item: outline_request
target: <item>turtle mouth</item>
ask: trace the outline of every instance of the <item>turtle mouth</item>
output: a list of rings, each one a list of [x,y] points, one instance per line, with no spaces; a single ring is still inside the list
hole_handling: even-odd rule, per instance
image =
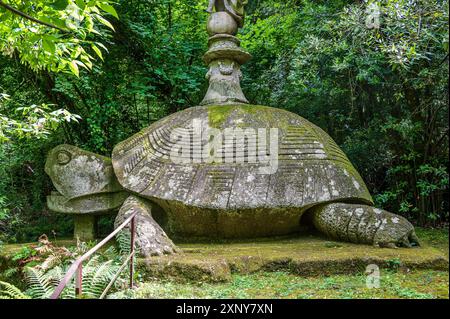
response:
[[[47,198],[47,205],[50,210],[55,212],[67,214],[102,214],[115,211],[121,206],[129,194],[125,191],[109,192],[96,193],[70,198],[57,191],[53,191]]]
[[[76,196],[68,196],[57,190],[53,190],[49,196],[47,197],[53,197],[64,198],[68,203],[69,201],[82,200],[92,198],[98,198],[111,196],[118,193],[123,193],[126,191],[122,190],[112,191],[94,192],[85,194],[81,194]]]

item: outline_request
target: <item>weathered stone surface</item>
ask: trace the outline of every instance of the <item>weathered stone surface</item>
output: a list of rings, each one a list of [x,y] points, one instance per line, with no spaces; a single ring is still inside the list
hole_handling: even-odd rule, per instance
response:
[[[92,215],[77,215],[79,216],[74,216],[74,238],[78,239],[83,242],[87,242],[95,239],[96,235],[96,217]]]
[[[414,227],[403,217],[369,206],[358,204],[333,203],[318,206],[313,209],[313,222],[316,228],[330,237],[340,240],[367,244],[378,245],[384,247],[394,247],[399,246],[408,247],[419,244],[418,239],[414,231]]]
[[[229,265],[226,260],[215,260],[213,261],[205,259],[201,260],[174,260],[171,262],[162,262],[162,260],[157,258],[150,258],[152,259],[138,260],[138,268],[146,277],[153,278],[175,279],[176,280],[191,282],[226,282],[231,280],[231,270]]]
[[[212,14],[211,14],[207,24],[207,29],[208,33],[212,36],[218,34],[223,34],[236,35],[238,30],[238,26],[236,21],[234,20],[232,16],[225,12],[217,12]]]
[[[141,198],[134,196],[130,196],[124,203],[117,216],[115,222],[115,229],[126,220],[132,214],[137,211],[138,213],[135,220],[135,235],[136,245],[142,255],[146,257],[167,254],[171,254],[177,251],[177,249],[171,240],[167,236],[163,230],[156,222],[153,218],[151,212],[151,204]],[[129,229],[129,225],[125,228]]]
[[[212,14],[207,27],[210,34],[209,49],[203,58],[209,66],[209,88],[201,105],[168,116],[116,146],[112,155],[112,165],[108,158],[89,153],[72,146],[62,145],[52,150],[45,167],[59,193],[48,198],[49,207],[56,211],[74,213],[92,213],[117,208],[124,196],[122,187],[134,195],[125,202],[116,220],[116,226],[134,211],[139,211],[138,244],[145,255],[174,252],[173,244],[151,215],[151,208],[144,199],[152,201],[164,210],[165,216],[160,216],[168,233],[182,236],[199,237],[257,237],[289,234],[298,231],[303,213],[319,205],[341,202],[358,204],[345,216],[345,210],[335,211],[336,206],[325,206],[315,211],[314,222],[318,228],[334,238],[361,243],[376,243],[382,245],[409,244],[408,240],[415,240],[413,228],[406,220],[386,212],[381,212],[364,205],[373,205],[372,199],[361,177],[334,141],[321,129],[298,115],[279,109],[262,106],[249,105],[240,86],[241,66],[252,56],[240,47],[240,41],[235,35],[244,22],[244,0],[210,0],[208,10]]]
[[[247,238],[290,234],[298,231],[302,215],[312,207],[329,203],[350,202],[356,205],[334,204],[317,213],[314,220],[317,228],[334,238],[347,241],[385,246],[393,244],[406,244],[413,239],[413,227],[405,220],[400,217],[365,206],[374,204],[363,181],[345,155],[328,135],[316,126],[297,115],[286,111],[262,106],[223,105],[195,107],[172,115],[158,122],[114,148],[112,165],[119,181],[126,190],[150,200],[159,205],[164,211],[164,229],[168,234],[184,237]],[[55,149],[50,155],[47,170],[61,192],[49,197],[49,207],[53,210],[68,213],[96,213],[117,209],[124,200],[126,194],[111,172],[109,159],[65,145]],[[270,147],[259,140],[259,128],[267,131],[277,127],[276,170],[271,174],[262,173],[260,168],[267,168],[269,163],[250,160],[250,155],[266,154]],[[213,128],[225,133],[229,127],[240,129],[246,133],[246,138],[241,140],[221,139],[213,162],[205,161],[204,150],[210,141],[210,134],[202,134]],[[164,252],[165,248],[153,246],[162,244],[151,240],[156,231],[156,239],[167,237],[149,214],[144,227],[149,227],[139,235],[147,241],[147,254]],[[147,208],[140,206],[136,197],[134,203],[125,205],[119,215],[118,220],[135,205],[145,212]],[[181,145],[188,150],[188,154],[172,151]],[[70,184],[73,179],[75,185],[88,182],[78,190],[74,185],[64,186],[65,181]],[[232,155],[232,161],[228,162],[224,152]],[[89,182],[100,177],[100,183]],[[67,166],[69,173],[63,171]],[[195,121],[201,128],[194,126]]]
[[[70,145],[59,145],[52,150],[48,155],[45,167],[45,171],[50,177],[55,187],[60,194],[66,198],[70,199],[104,193],[111,193],[121,191],[122,187],[117,182],[110,158],[89,152]]]
[[[248,0],[209,0],[208,7],[206,11],[212,14],[214,9],[217,12],[221,12],[226,13],[232,17],[236,22],[239,27],[242,28],[244,23],[244,18],[245,14],[244,9],[245,4],[247,4]]]
[[[70,145],[59,145],[50,152],[47,159],[45,170],[52,180],[54,185],[58,191],[53,193],[47,197],[47,205],[50,210],[61,213],[74,215],[75,225],[74,237],[84,241],[94,240],[95,236],[95,215],[110,213],[114,213],[122,205],[124,201],[129,195],[119,184],[115,175],[110,158],[91,153]]]
[[[218,48],[211,50],[205,59],[213,61],[209,65],[210,69],[207,75],[210,84],[204,99],[200,105],[223,104],[248,103],[248,102],[241,88],[240,83],[242,76],[239,64],[229,57],[234,56],[236,59],[242,56],[245,56],[245,52],[239,49],[236,49],[232,51],[221,48]]]
[[[373,246],[364,246],[348,243],[331,242],[319,237],[309,235],[291,239],[265,240],[254,240],[250,242],[212,243],[190,243],[180,244],[183,254],[159,257],[148,260],[139,259],[138,264],[142,274],[149,278],[167,278],[188,281],[216,282],[229,280],[231,273],[247,274],[257,272],[283,271],[302,276],[319,276],[364,273],[367,266],[373,264],[378,265],[381,269],[392,267],[393,263],[402,269],[424,269],[448,271],[449,267],[448,258],[440,251],[427,245],[410,249],[403,248],[393,249],[379,249]]]
[[[283,110],[263,106],[223,105],[222,106],[194,107],[167,117],[120,144],[113,150],[113,165],[119,181],[126,189],[157,202],[166,211],[168,219],[168,233],[186,236],[232,237],[253,237],[288,234],[298,229],[300,218],[305,210],[319,203],[349,200],[371,205],[372,199],[363,181],[345,155],[328,135],[316,126],[297,115]],[[171,151],[176,145],[177,140],[173,140],[170,133],[179,130],[192,137],[194,133],[193,119],[201,122],[204,131],[210,128],[224,130],[230,127],[245,129],[250,128],[279,129],[278,138],[279,147],[278,170],[273,174],[260,174],[259,168],[266,167],[268,163],[224,163],[223,151],[228,147],[224,139],[218,157],[222,159],[222,163],[203,163],[199,146],[204,147],[210,141],[206,133],[199,144],[189,138],[185,142],[192,155],[177,154],[175,160]],[[235,158],[246,155],[250,151],[265,151],[265,147],[256,142],[248,142],[241,145],[237,143],[230,150]],[[192,157],[192,163],[182,164],[183,160]]]
[[[204,56],[205,63],[210,67],[206,77],[209,81],[209,88],[203,100],[200,104],[201,105],[248,103],[240,85],[240,80],[242,76],[240,68],[245,63],[251,58],[251,54],[240,48],[240,42],[235,36],[239,28],[243,27],[244,15],[244,1],[238,0],[221,0],[215,1],[211,0],[207,12],[211,13],[207,25],[207,30],[211,37],[208,43],[209,49]],[[212,12],[214,8],[216,12]]]
[[[70,214],[97,214],[112,213],[117,211],[129,195],[127,192],[115,192],[113,193],[108,193],[94,194],[90,196],[86,196],[69,200],[65,197],[58,194],[53,194],[47,197],[47,205],[50,210],[61,213]]]

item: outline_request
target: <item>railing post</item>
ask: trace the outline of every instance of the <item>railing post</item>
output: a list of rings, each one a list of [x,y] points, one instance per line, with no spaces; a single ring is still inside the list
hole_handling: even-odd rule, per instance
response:
[[[134,288],[133,287],[134,267],[134,259],[135,239],[135,219],[136,217],[134,216],[131,221],[130,229],[131,235],[131,252],[132,256],[130,260],[130,289]]]
[[[75,293],[76,297],[81,297],[82,293],[82,280],[83,282],[82,273],[82,263],[81,263],[78,268],[75,280]]]
[[[50,297],[50,299],[58,299],[63,291],[67,284],[69,284],[75,275],[75,293],[77,297],[82,297],[82,281],[83,283],[82,263],[87,260],[96,252],[108,242],[112,239],[128,225],[131,223],[130,227],[131,237],[131,253],[121,267],[119,272],[112,282],[114,282],[125,268],[128,262],[130,262],[130,287],[132,288],[134,283],[133,279],[134,275],[134,259],[136,231],[135,218],[138,212],[135,212],[130,216],[110,234],[100,242],[97,244],[82,256],[77,259],[70,267],[66,274],[61,280]],[[102,296],[104,297],[109,287]]]

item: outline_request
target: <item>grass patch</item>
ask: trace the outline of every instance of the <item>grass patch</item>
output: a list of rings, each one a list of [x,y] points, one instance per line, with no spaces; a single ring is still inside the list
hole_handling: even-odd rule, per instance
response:
[[[448,288],[449,274],[445,272],[435,271],[416,271],[408,273],[381,271],[380,288],[366,288],[366,275],[342,275],[326,277],[305,278],[281,272],[269,273],[259,273],[248,275],[233,275],[232,282],[219,284],[197,283],[181,284],[169,281],[158,281],[142,284],[138,289],[122,291],[111,296],[111,298],[128,299],[126,298],[149,299],[158,298],[167,299],[188,298],[186,299],[209,298],[227,299],[231,298],[244,299],[264,299],[268,298],[285,299],[364,299],[368,298],[421,299],[449,298]]]
[[[390,270],[381,270],[380,288],[367,289],[366,282],[367,278],[366,274],[322,276],[307,278],[284,272],[261,272],[250,274],[233,274],[230,282],[213,284],[209,283],[183,283],[165,280],[158,280],[141,284],[136,290],[126,290],[115,294],[110,298],[135,298],[139,299],[156,298],[168,299],[173,298],[210,298],[227,299],[231,298],[246,299],[266,298],[287,299],[440,299],[449,299],[449,271],[421,270],[405,271],[400,265],[401,261],[397,258],[393,258],[388,261]],[[417,228],[417,233],[423,244],[437,249],[449,257],[449,229],[429,229]],[[345,243],[326,242],[321,244],[330,249],[342,249]],[[356,246],[361,249],[365,246]]]
[[[426,244],[433,247],[438,249],[448,257],[449,257],[449,228],[431,229],[416,227],[416,232],[420,240]]]
[[[227,254],[247,256],[251,254],[258,256],[274,255],[275,257],[286,256],[287,251],[291,257],[303,258],[321,251],[334,257],[338,257],[349,251],[354,255],[361,254],[390,256],[386,263],[389,269],[381,269],[380,288],[370,289],[366,287],[366,277],[364,273],[306,277],[286,272],[284,269],[272,269],[276,272],[238,273],[233,272],[229,282],[210,283],[200,279],[189,282],[144,278],[152,282],[141,283],[137,289],[118,292],[111,298],[142,298],[216,298],[220,299],[237,298],[241,299],[245,298],[310,299],[361,299],[372,298],[389,299],[393,298],[414,299],[449,298],[449,271],[419,270],[406,271],[402,264],[407,257],[413,260],[424,255],[429,250],[423,250],[416,258],[418,250],[398,250],[376,249],[370,246],[354,245],[346,243],[339,243],[307,236],[305,239],[299,238],[294,239],[282,238],[277,241],[246,241],[230,244],[211,244],[206,248],[201,244],[190,244],[183,257],[191,261],[206,260],[222,260]],[[448,258],[449,254],[449,229],[431,229],[415,228],[423,246],[436,248]],[[0,254],[0,269],[3,261],[8,261],[22,249],[30,244],[3,245],[3,250]],[[72,246],[74,241],[58,240],[58,245]],[[8,277],[18,277],[17,273]],[[8,271],[8,267],[0,270]],[[258,249],[255,252],[255,242]]]

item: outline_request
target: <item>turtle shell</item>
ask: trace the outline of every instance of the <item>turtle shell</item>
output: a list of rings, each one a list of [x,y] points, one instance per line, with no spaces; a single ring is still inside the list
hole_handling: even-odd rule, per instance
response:
[[[333,202],[357,202],[372,205],[372,199],[361,177],[345,155],[328,134],[302,117],[287,111],[270,107],[250,105],[218,105],[193,107],[171,115],[157,122],[116,146],[112,155],[113,166],[119,182],[126,189],[152,200],[161,206],[166,214],[168,232],[192,236],[248,237],[286,234],[298,230],[301,215],[309,208],[320,203]],[[214,162],[206,162],[201,158],[206,146],[212,139],[209,134],[204,134],[208,128],[214,128],[225,134],[227,128],[240,129],[246,134],[244,139],[218,139]],[[275,154],[272,168],[268,170],[267,155]],[[270,136],[279,145],[270,152]]]

